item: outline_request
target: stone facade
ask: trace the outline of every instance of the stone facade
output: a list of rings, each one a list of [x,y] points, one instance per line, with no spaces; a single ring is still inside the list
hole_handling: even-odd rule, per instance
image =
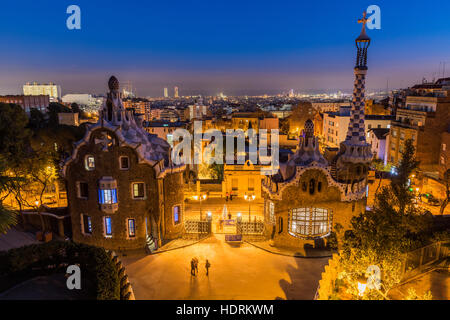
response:
[[[286,164],[280,165],[280,169],[275,175],[266,177],[263,183],[263,189],[265,201],[265,235],[273,241],[274,245],[298,248],[324,248],[339,225],[342,230],[349,230],[351,218],[365,211],[368,174],[368,166],[373,156],[370,150],[370,145],[366,142],[365,125],[365,78],[367,71],[367,49],[370,43],[370,39],[365,32],[365,24],[368,20],[364,18],[358,21],[363,24],[361,35],[356,39],[357,53],[357,64],[355,68],[355,79],[352,104],[346,138],[340,145],[339,151],[332,157],[324,158],[319,149],[319,140],[314,134],[314,124],[312,120],[307,120],[296,151]],[[338,242],[344,233],[336,232]]]
[[[169,155],[170,148],[165,141],[147,133],[133,118],[132,113],[123,109],[118,88],[110,85],[111,92],[103,109],[98,123],[89,127],[84,138],[78,142],[71,157],[65,162],[62,173],[67,182],[68,203],[72,224],[74,241],[95,245],[114,250],[123,250],[145,248],[150,242],[160,244],[163,240],[177,238],[182,235],[183,208],[182,173],[185,166],[172,166]],[[173,208],[177,204],[176,215]]]

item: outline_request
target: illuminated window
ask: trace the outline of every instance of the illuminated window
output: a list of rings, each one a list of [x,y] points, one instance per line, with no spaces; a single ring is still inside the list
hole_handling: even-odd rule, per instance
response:
[[[91,171],[95,169],[95,160],[94,156],[91,155],[87,155],[85,159],[85,169],[89,171]]]
[[[87,234],[92,234],[92,226],[91,217],[83,214],[81,215],[82,219],[82,233]]]
[[[269,202],[269,219],[270,223],[275,224],[275,219],[274,204],[273,202]]]
[[[130,238],[134,238],[136,234],[135,225],[135,219],[128,219],[127,223],[128,227],[128,235]]]
[[[173,218],[174,224],[179,224],[180,222],[180,206],[174,206],[173,209]]]
[[[117,203],[117,189],[100,189],[99,192],[99,203],[102,204],[113,204]]]
[[[104,217],[104,226],[105,236],[110,237],[112,236],[112,221],[111,217],[107,216],[108,217]]]
[[[134,183],[132,184],[133,194],[133,198],[136,199],[141,199],[145,198],[145,184],[140,182],[138,183]]]
[[[299,237],[311,238],[316,237],[321,237],[325,236],[329,234],[331,230],[331,215],[327,209],[317,208],[295,208],[290,211],[289,229],[289,233],[294,236]]]

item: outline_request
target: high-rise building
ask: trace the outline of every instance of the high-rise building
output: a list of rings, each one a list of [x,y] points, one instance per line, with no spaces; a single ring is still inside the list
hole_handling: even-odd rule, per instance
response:
[[[179,98],[179,95],[178,88],[176,85],[174,88],[174,98]]]
[[[166,86],[164,89],[164,97],[167,98],[168,98],[168,89]]]
[[[51,82],[47,84],[39,84],[36,82],[32,82],[34,83],[27,82],[23,87],[23,91],[24,95],[35,95],[33,96],[42,95],[47,95],[50,97],[50,101],[57,101],[61,99],[61,87]]]

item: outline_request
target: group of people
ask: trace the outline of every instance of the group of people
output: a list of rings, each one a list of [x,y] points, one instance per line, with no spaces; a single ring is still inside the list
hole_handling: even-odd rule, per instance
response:
[[[191,261],[191,275],[196,276],[194,275],[198,274],[198,265],[199,263],[198,258],[194,257]],[[209,269],[211,265],[208,260],[207,258],[205,263],[206,273],[207,277],[209,274]]]
[[[229,198],[231,202],[233,199],[233,194],[228,192],[226,194],[226,201],[227,203]]]

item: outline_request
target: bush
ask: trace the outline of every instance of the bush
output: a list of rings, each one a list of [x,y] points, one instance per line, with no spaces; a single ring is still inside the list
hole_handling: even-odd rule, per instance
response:
[[[25,277],[31,278],[41,274],[49,274],[59,272],[65,272],[68,265],[79,265],[83,272],[94,285],[96,291],[91,294],[98,300],[116,300],[120,299],[120,283],[117,269],[109,254],[103,248],[70,242],[53,241],[45,244],[34,244],[15,249],[12,249],[5,253],[0,253],[0,277],[16,278],[23,282]]]

